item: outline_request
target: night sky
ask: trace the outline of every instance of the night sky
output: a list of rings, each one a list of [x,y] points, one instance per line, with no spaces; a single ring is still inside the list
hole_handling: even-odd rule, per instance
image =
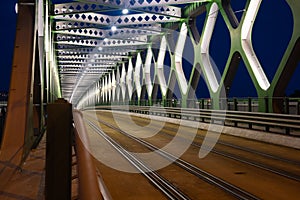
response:
[[[13,55],[13,47],[15,38],[16,22],[15,4],[18,0],[9,0],[7,1],[1,1],[1,8],[0,17],[2,20],[0,31],[0,86],[0,91],[8,91],[10,78],[12,61]]]
[[[252,38],[254,49],[270,81],[271,82],[289,41],[292,33],[292,28],[293,20],[287,3],[283,0],[275,0],[269,1],[262,1],[261,8],[258,14],[257,20],[254,26]],[[13,45],[15,36],[16,16],[14,7],[17,0],[1,1],[1,8],[0,16],[2,20],[2,27],[0,30],[0,42],[1,46],[0,51],[0,91],[7,91],[9,87],[10,74],[13,54]],[[230,47],[230,40],[229,33],[221,16],[219,15],[211,43],[211,47],[210,52],[213,59],[221,72],[223,71]],[[243,63],[241,63],[238,69],[237,75],[233,81],[233,84],[230,92],[230,96],[257,96],[255,90],[254,86]],[[295,89],[300,89],[300,68],[298,64],[297,69],[286,90],[286,94],[289,95],[293,93]],[[240,18],[242,14],[241,10],[245,4],[243,0],[232,0],[232,6],[234,11],[236,11],[237,17]],[[198,90],[206,90],[203,94],[208,94],[204,82],[200,81]],[[201,20],[199,20],[199,26],[201,26]],[[188,77],[189,72],[186,72]],[[58,0],[54,2],[59,2]]]

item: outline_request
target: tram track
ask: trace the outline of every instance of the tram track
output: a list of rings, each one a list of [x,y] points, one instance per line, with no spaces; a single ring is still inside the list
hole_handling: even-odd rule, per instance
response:
[[[300,167],[300,161],[292,160],[288,159],[278,156],[263,152],[259,151],[249,148],[236,145],[231,143],[225,142],[221,140],[219,140],[218,139],[217,144],[232,148],[258,155],[259,156],[260,156],[271,159],[287,163]],[[196,138],[203,140],[204,140],[205,137],[200,135],[196,135]],[[172,131],[173,129],[166,127],[165,129]],[[164,134],[174,137],[172,136],[174,135],[168,134],[164,132]],[[199,146],[199,143],[192,143],[195,144],[197,146]],[[297,180],[299,180],[298,178]]]
[[[272,173],[282,176],[286,178],[294,180],[300,182],[300,176],[296,174],[291,173],[284,170],[280,169],[261,163],[248,159],[244,157],[238,156],[216,148],[210,150],[212,154],[213,153],[242,163],[252,166],[253,166]],[[243,147],[233,144],[219,140],[217,142],[218,145],[222,145],[231,148],[239,150],[245,152],[250,153],[261,156],[262,157],[286,163],[296,166],[296,167],[300,167],[300,162],[298,161],[288,159],[273,155],[245,147]],[[159,133],[163,134],[169,137],[173,137],[175,136],[165,131],[166,130],[168,130],[172,132],[176,131],[178,131],[168,127],[164,127],[165,130],[164,130]],[[190,144],[198,148],[209,148],[204,146],[198,142],[193,142]],[[204,140],[204,136],[198,135],[194,136],[202,141]]]
[[[216,186],[221,189],[232,195],[234,197],[238,199],[259,199],[259,198],[253,195],[248,192],[237,187],[201,169],[181,159],[176,157],[169,153],[160,149],[152,144],[141,139],[133,136],[130,134],[104,121],[97,119],[98,123],[100,122],[102,124],[118,132],[135,141],[151,150],[156,152],[160,155],[166,159],[167,159],[186,171],[194,175],[200,179],[205,181],[212,185]],[[98,132],[101,131],[94,123],[93,126],[91,121],[87,122],[94,130]]]
[[[269,172],[294,180],[300,182],[300,176],[287,172],[283,170],[277,169],[273,167],[268,166],[268,165],[256,162],[252,160],[247,159],[233,154],[225,152],[226,151],[216,150],[212,149],[211,151],[212,153],[226,157],[230,159],[232,159],[242,163],[256,167]],[[192,145],[201,148],[201,145],[197,143],[193,142]]]
[[[170,199],[172,199],[176,200],[177,199],[188,200],[191,199],[172,184],[161,176],[156,172],[147,166],[140,160],[121,146],[121,145],[106,134],[96,125],[90,121],[87,121],[88,125],[103,138],[116,150],[125,158],[138,170],[154,185]]]

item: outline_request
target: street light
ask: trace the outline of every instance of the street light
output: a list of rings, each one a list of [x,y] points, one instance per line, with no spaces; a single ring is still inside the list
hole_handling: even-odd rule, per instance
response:
[[[123,9],[122,12],[122,14],[128,14],[129,10],[127,9]]]
[[[116,26],[112,26],[111,29],[114,33],[117,29],[117,27]]]

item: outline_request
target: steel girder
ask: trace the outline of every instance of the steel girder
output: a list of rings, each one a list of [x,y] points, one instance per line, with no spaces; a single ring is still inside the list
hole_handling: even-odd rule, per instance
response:
[[[262,0],[247,0],[245,6],[242,10],[242,18],[238,20],[228,0],[194,1],[150,1],[118,1],[88,0],[83,3],[69,4],[55,6],[56,18],[64,21],[56,21],[56,33],[68,37],[69,41],[82,40],[92,42],[109,37],[113,40],[117,40],[143,35],[147,37],[146,45],[137,47],[130,45],[124,48],[129,52],[122,61],[118,60],[115,64],[115,68],[110,72],[99,77],[78,102],[78,106],[88,106],[87,102],[106,103],[117,101],[136,100],[140,101],[146,98],[151,102],[157,95],[157,83],[163,100],[172,99],[172,91],[177,83],[179,87],[179,95],[182,100],[183,106],[188,106],[188,102],[198,84],[200,76],[204,77],[215,108],[219,108],[220,103],[218,99],[224,97],[225,88],[230,88],[239,62],[243,60],[260,99],[259,110],[280,111],[280,102],[273,101],[272,97],[282,96],[287,85],[286,78],[290,78],[297,65],[299,58],[295,55],[299,54],[299,5],[291,0],[286,1],[290,7],[293,17],[294,24],[292,37],[279,66],[275,66],[277,71],[273,79],[269,80],[252,44],[252,31]],[[218,74],[216,67],[212,61],[209,52],[212,35],[215,31],[216,17],[222,17],[230,34],[231,43],[229,55],[223,72]],[[195,56],[189,61],[193,67],[190,78],[186,79],[182,59],[187,43],[192,43],[190,49]],[[74,45],[74,42],[68,42],[72,44],[63,44],[58,50],[61,56],[69,56],[73,55],[80,56],[80,52],[68,52],[63,50],[68,48],[74,50],[79,48],[78,44]],[[167,54],[170,58],[170,74],[164,74],[164,63]],[[195,21],[200,16],[205,22],[200,33],[197,28]],[[118,14],[125,8],[131,10],[133,14],[127,16]],[[107,28],[115,24],[119,25],[117,33]],[[172,31],[165,28],[178,29],[177,36],[172,35]],[[118,51],[113,51],[105,52],[109,55],[115,56]],[[75,60],[73,64],[89,61]],[[267,106],[264,97],[269,97]],[[133,19],[139,23],[133,25]],[[81,54],[85,55],[92,52],[89,51]],[[155,17],[161,17],[157,22]],[[76,18],[80,19],[73,22]],[[100,47],[101,51],[105,49]]]

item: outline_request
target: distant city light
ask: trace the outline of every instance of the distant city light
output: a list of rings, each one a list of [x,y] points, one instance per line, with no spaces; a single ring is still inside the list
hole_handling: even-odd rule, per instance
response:
[[[18,3],[16,3],[15,6],[15,13],[18,14]]]
[[[117,27],[116,26],[112,26],[111,29],[113,32],[117,30]]]
[[[127,9],[123,9],[122,12],[122,14],[128,14],[129,10]]]

